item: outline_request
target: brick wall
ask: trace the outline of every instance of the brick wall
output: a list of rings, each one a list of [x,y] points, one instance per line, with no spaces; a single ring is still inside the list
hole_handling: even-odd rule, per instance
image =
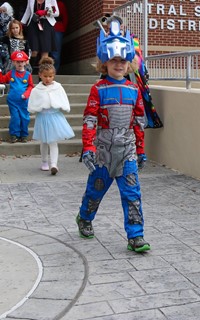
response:
[[[156,0],[158,1],[149,0],[149,4],[151,4],[151,11],[148,16],[149,20],[148,41],[148,45],[169,46],[200,47],[200,25],[199,21],[200,13],[200,2],[193,0],[194,1],[186,0],[182,1],[178,0],[173,0],[169,1],[165,0]]]
[[[148,38],[148,45],[149,47],[148,54],[158,54],[176,51],[191,49],[198,49],[200,45],[200,24],[199,20],[200,14],[200,0],[148,0],[149,6],[149,13],[148,17],[149,21]],[[85,59],[94,58],[96,55],[96,39],[99,33],[97,30],[91,28],[91,23],[101,17],[106,13],[111,13],[117,7],[128,2],[124,0],[72,0],[65,0],[69,13],[69,24],[67,32],[69,36],[73,34],[73,39],[66,41],[63,46],[62,60],[68,63],[71,63]],[[82,28],[86,28],[90,26],[89,30],[81,33]]]
[[[66,61],[70,63],[95,56],[96,52],[96,39],[99,32],[94,28],[90,30],[83,35],[79,36],[78,31],[82,28],[88,25],[92,22],[96,20],[103,15],[103,10],[102,1],[96,0],[86,0],[88,1],[80,0],[67,0],[66,3],[68,9],[69,17],[69,23],[66,35],[69,35],[77,31],[77,36],[69,42],[63,44],[62,56],[62,60]]]
[[[200,46],[200,0],[148,0],[149,6],[149,19],[148,44],[150,48],[148,52],[150,54],[162,53],[175,51],[179,51],[182,47],[184,51],[188,48],[198,49]],[[96,56],[96,39],[99,33],[96,29],[91,30],[91,28],[83,34],[79,35],[78,31],[85,27],[102,16],[106,13],[111,13],[117,7],[128,2],[125,0],[68,0],[64,0],[67,6],[69,14],[69,23],[66,35],[70,35],[77,31],[77,35],[74,36],[72,40],[66,42],[63,47],[62,60],[70,62],[76,61]],[[14,8],[16,17],[19,18],[26,6],[27,0],[17,0],[19,1],[10,0],[9,2]],[[0,3],[5,2],[1,0]]]
[[[118,0],[111,1],[113,0],[109,0],[107,1],[103,1],[103,12],[106,13],[110,13],[117,7],[122,5],[128,1]]]
[[[80,0],[76,0],[70,1],[72,0],[66,0],[65,2],[67,6],[69,14],[69,24],[67,32],[70,33],[75,31],[85,26],[91,22],[99,18],[102,14],[103,9],[102,8],[102,1],[96,0],[86,0],[88,1]]]
[[[99,31],[95,29],[88,32],[83,35],[78,36],[78,30],[88,25],[92,22],[100,18],[106,13],[112,13],[113,9],[120,5],[124,4],[127,1],[111,0],[106,1],[104,0],[87,0],[89,1],[81,0],[66,0],[65,2],[67,6],[69,15],[69,23],[66,35],[69,35],[77,31],[77,37],[63,45],[62,60],[66,61],[69,63],[88,58],[96,56],[96,41]]]

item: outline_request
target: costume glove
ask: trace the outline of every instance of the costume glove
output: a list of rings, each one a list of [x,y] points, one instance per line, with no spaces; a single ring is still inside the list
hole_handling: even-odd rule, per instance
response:
[[[88,151],[82,154],[84,155],[82,156],[83,160],[84,163],[89,170],[91,174],[95,169],[96,171],[95,165],[94,165],[96,161],[96,157],[94,152],[90,151]]]
[[[40,10],[36,11],[36,14],[41,17],[42,16],[48,15],[47,14],[47,10]]]
[[[138,154],[138,160],[137,158],[138,168],[141,169],[145,166],[145,163],[147,160],[146,154]]]

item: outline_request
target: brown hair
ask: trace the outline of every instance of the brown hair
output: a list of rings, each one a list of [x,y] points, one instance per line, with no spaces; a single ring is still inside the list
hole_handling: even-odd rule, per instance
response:
[[[102,74],[103,75],[107,75],[107,68],[106,63],[102,63],[100,59],[98,58],[97,57],[96,67],[96,71]]]
[[[100,59],[97,58],[96,69],[96,71],[102,74],[102,75],[106,75],[108,74],[106,62],[104,63],[102,63]],[[126,75],[133,72],[133,69],[131,67],[132,62],[131,65],[129,61],[129,63]]]
[[[14,24],[17,24],[19,27],[19,37],[20,39],[24,39],[23,30],[21,22],[15,19],[14,19],[12,20],[11,20],[8,26],[7,36],[10,38],[12,38],[13,37],[12,28]]]
[[[50,57],[44,57],[40,59],[39,64],[39,73],[41,73],[45,70],[53,70],[56,74],[56,71],[54,65],[54,60]]]

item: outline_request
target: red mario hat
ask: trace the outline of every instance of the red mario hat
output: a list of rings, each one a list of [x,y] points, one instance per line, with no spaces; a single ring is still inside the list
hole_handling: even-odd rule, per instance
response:
[[[29,60],[29,58],[25,52],[21,51],[16,51],[12,53],[11,56],[11,60],[14,61],[25,61]]]

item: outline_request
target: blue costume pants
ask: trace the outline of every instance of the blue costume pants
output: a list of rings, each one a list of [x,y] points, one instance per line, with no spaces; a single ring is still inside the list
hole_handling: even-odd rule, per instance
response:
[[[140,186],[138,178],[138,170],[136,161],[125,161],[123,171],[123,175],[115,178],[120,192],[121,199],[124,215],[124,227],[127,234],[127,239],[133,238],[139,236],[143,236],[143,229],[144,223],[141,202],[141,197]],[[89,175],[88,179],[85,193],[83,197],[82,204],[80,208],[80,214],[81,218],[91,221],[94,219],[100,203],[106,193],[111,185],[113,183],[114,179],[110,177],[107,169],[104,165],[103,167],[96,166],[96,170],[91,174]]]
[[[21,137],[27,137],[29,133],[28,132],[28,127],[30,120],[30,116],[28,110],[27,112],[27,107],[28,101],[26,100],[22,100],[21,98],[21,101],[17,101],[11,100],[8,101],[10,114],[9,133],[14,136]]]
[[[26,91],[28,84],[28,78],[30,73],[27,71],[25,72],[24,77],[20,78],[16,76],[16,73],[14,69],[12,71],[12,77],[10,81],[10,89],[7,98],[7,102],[9,107],[10,115],[9,132],[11,136],[22,137],[27,137],[29,133],[28,132],[28,127],[30,120],[30,116],[28,110],[27,111],[28,105],[28,99],[22,99],[21,95]]]

